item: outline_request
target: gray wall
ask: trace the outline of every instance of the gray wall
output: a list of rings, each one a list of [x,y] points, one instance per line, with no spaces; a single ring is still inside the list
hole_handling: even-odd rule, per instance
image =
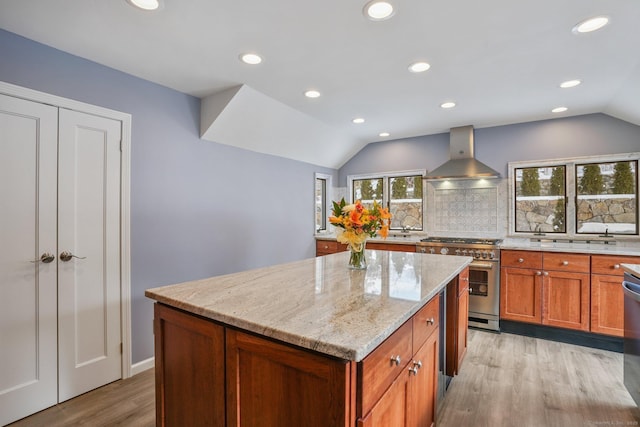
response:
[[[475,154],[478,159],[501,173],[503,177],[507,177],[507,162],[512,161],[534,160],[634,152],[640,151],[640,126],[635,125],[603,114],[587,115],[504,126],[475,129]],[[423,169],[432,170],[449,159],[449,133],[400,140],[372,143],[365,147],[344,165],[339,170],[338,186],[345,187],[347,175],[413,169]]]
[[[313,229],[314,171],[338,176],[336,171],[282,158],[259,154],[199,139],[200,103],[198,99],[51,48],[0,30],[0,80],[44,92],[132,114],[131,205],[132,359],[134,363],[153,357],[152,302],[143,296],[147,288],[300,259],[316,255]]]

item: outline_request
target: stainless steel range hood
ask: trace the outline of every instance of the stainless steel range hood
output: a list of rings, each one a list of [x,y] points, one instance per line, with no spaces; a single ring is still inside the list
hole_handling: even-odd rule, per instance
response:
[[[426,179],[460,179],[491,178],[500,178],[500,173],[474,158],[474,131],[473,126],[454,127],[450,131],[450,160],[443,164],[426,175]]]

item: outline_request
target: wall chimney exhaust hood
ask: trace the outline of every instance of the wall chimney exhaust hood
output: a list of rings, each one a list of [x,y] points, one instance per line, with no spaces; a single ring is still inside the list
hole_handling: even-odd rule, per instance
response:
[[[500,173],[474,158],[474,130],[472,125],[460,127],[451,128],[450,133],[450,160],[443,164],[426,175],[426,179],[433,180],[458,179],[483,179],[500,178]]]

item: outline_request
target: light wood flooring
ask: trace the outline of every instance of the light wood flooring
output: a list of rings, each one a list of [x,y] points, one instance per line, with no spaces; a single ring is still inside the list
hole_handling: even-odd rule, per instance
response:
[[[460,373],[451,383],[439,414],[438,427],[557,427],[640,426],[640,412],[622,384],[622,354],[508,334],[495,334],[483,331],[469,330],[469,348]],[[154,388],[153,370],[148,370],[131,378],[113,383],[14,423],[10,427],[124,426],[129,427],[150,427],[155,425]]]

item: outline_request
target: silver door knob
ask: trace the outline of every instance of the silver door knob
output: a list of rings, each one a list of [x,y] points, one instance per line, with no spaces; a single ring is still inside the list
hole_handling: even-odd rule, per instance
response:
[[[428,325],[434,325],[435,321],[436,320],[432,317],[433,318],[426,319],[427,326]]]
[[[75,255],[68,251],[64,251],[59,254],[60,259],[64,262],[66,262],[70,261],[73,257],[80,259],[86,259],[86,257],[80,257]]]
[[[565,261],[562,262],[562,265],[566,266],[569,265],[569,262],[565,260]]]
[[[40,262],[45,263],[51,263],[55,258],[55,256],[53,254],[46,252],[42,254],[40,258],[36,260],[30,261],[32,263],[36,263]]]
[[[391,363],[396,365],[397,366],[401,363],[401,359],[400,355],[396,355],[391,357]]]
[[[542,275],[542,272],[541,271],[537,271],[535,274],[538,276]]]

